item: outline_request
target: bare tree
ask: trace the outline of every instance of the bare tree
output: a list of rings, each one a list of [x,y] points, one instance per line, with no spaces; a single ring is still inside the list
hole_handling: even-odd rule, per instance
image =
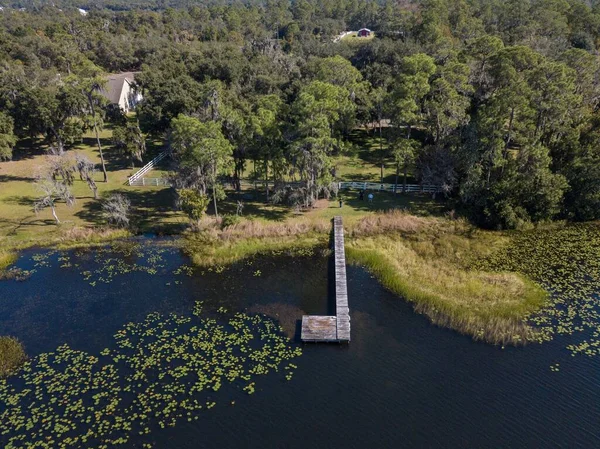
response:
[[[51,153],[46,158],[45,174],[41,177],[50,177],[55,181],[61,180],[65,184],[69,186],[73,185],[75,169],[71,158],[66,153],[56,154]]]
[[[118,193],[110,196],[102,205],[103,215],[107,220],[111,224],[118,227],[125,228],[129,226],[130,221],[129,217],[130,213],[131,205],[130,201],[123,195]]]
[[[94,199],[98,199],[98,189],[96,184],[94,180],[94,175],[96,171],[96,166],[88,157],[81,153],[77,153],[75,157],[76,164],[76,168],[79,173],[80,179],[86,182],[93,193]]]
[[[38,176],[35,183],[36,188],[40,194],[34,203],[34,210],[36,214],[46,208],[50,208],[57,225],[61,223],[56,213],[56,201],[64,201],[70,208],[75,202],[75,198],[72,194],[66,182],[62,180],[53,179],[51,173],[44,176]]]

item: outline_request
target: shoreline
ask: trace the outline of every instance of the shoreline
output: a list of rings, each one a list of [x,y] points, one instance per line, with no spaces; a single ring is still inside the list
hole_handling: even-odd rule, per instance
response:
[[[362,266],[389,290],[414,306],[415,312],[425,315],[432,323],[470,336],[475,340],[497,345],[522,345],[536,340],[534,329],[525,321],[529,315],[541,309],[547,296],[546,292],[525,277],[515,273],[497,273],[469,269],[465,261],[456,259],[456,255],[466,253],[469,258],[482,257],[480,246],[487,247],[490,239],[498,239],[504,235],[497,233],[473,232],[466,223],[434,218],[422,218],[396,211],[371,215],[347,224],[347,263]],[[221,229],[216,222],[205,223],[203,229],[197,232],[184,232],[175,236],[177,245],[185,252],[195,266],[202,267],[228,265],[261,254],[276,255],[284,251],[300,256],[316,250],[328,248],[330,233],[329,219],[309,220],[297,218],[281,223],[267,223],[249,220]],[[3,273],[15,261],[17,252],[31,247],[66,249],[100,246],[120,240],[136,238],[130,231],[94,229],[62,234],[59,238],[34,241],[14,246],[5,252]],[[432,277],[426,274],[433,268],[436,275]],[[448,254],[438,254],[441,247]]]

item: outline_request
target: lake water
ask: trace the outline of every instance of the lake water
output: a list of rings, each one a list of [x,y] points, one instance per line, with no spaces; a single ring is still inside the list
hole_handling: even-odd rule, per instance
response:
[[[145,439],[158,448],[436,448],[600,448],[600,357],[570,356],[567,337],[546,344],[504,349],[476,342],[452,331],[434,327],[400,298],[387,291],[363,269],[349,265],[347,275],[353,339],[349,345],[303,344],[304,354],[293,362],[298,366],[291,381],[268,375],[256,381],[256,393],[251,396],[232,388],[222,393],[224,400],[211,410],[201,411],[198,421],[178,423],[174,428],[156,429]],[[297,323],[303,314],[329,314],[333,307],[330,260],[323,256],[255,258],[223,270],[173,274],[183,264],[189,263],[177,249],[156,247],[160,260],[152,265],[155,275],[145,270],[117,273],[113,262],[123,256],[91,250],[56,253],[25,251],[17,266],[36,270],[28,281],[0,281],[0,334],[19,337],[30,356],[49,351],[67,342],[74,349],[97,353],[110,344],[114,333],[125,323],[141,321],[151,312],[190,314],[196,300],[202,300],[208,315],[223,306],[231,311],[261,312],[277,318],[292,338],[297,339]],[[136,253],[125,257],[127,264],[136,265]],[[561,364],[558,372],[551,371],[550,365]],[[128,447],[138,447],[134,437]]]

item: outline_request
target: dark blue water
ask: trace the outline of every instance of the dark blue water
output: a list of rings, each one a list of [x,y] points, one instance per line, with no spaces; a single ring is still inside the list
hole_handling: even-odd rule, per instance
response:
[[[455,448],[600,448],[600,358],[572,357],[565,348],[569,338],[561,338],[543,345],[503,349],[479,343],[454,332],[431,325],[400,298],[383,289],[366,271],[348,266],[348,285],[352,324],[352,342],[348,345],[305,345],[292,381],[268,377],[258,382],[256,395],[236,394],[236,407],[221,405],[202,413],[199,420],[152,432],[151,439],[157,448]],[[188,313],[196,300],[204,300],[207,313],[220,307],[266,313],[278,318],[292,337],[297,333],[297,322],[303,314],[324,314],[330,311],[328,261],[322,256],[263,258],[235,265],[221,273],[210,272],[174,275],[173,271],[187,260],[176,250],[166,250],[156,274],[136,272],[115,276],[109,284],[98,282],[93,288],[80,272],[99,267],[95,260],[110,256],[84,252],[70,259],[80,267],[60,268],[57,253],[26,282],[0,282],[0,335],[15,335],[23,341],[30,356],[53,349],[62,344],[94,353],[109,345],[115,331],[129,321],[141,321],[150,311]],[[31,252],[24,253],[19,266],[32,268]],[[549,370],[554,363],[560,363],[560,372]],[[128,261],[135,263],[135,254]]]

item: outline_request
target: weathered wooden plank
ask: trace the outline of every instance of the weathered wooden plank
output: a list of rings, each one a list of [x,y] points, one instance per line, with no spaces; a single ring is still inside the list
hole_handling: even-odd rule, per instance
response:
[[[337,341],[337,320],[335,316],[311,316],[305,315],[302,319],[302,324],[301,337],[302,341],[311,342],[332,342]]]
[[[329,342],[333,341],[342,342],[349,342],[351,330],[347,290],[346,265],[344,243],[344,231],[341,217],[337,216],[333,219],[334,237],[334,260],[335,276],[336,316],[303,316],[302,321],[301,340],[309,342]]]
[[[339,215],[334,218],[334,256],[335,278],[336,285],[335,289],[336,295],[336,317],[337,337],[338,341],[350,341],[350,321],[347,290],[346,267],[344,240],[344,233],[342,219]]]

